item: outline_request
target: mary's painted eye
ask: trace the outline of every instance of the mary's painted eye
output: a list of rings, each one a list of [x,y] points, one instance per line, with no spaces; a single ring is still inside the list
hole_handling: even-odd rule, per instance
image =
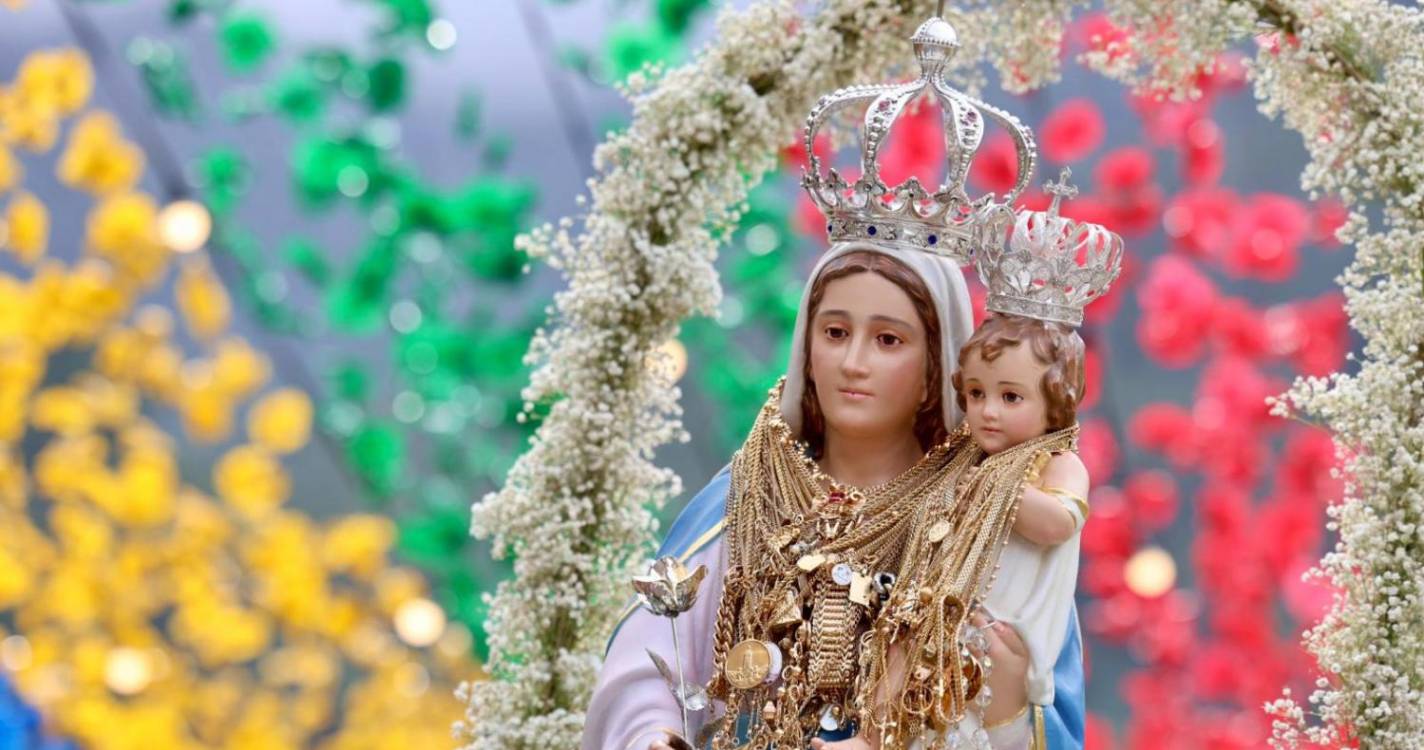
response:
[[[842,328],[838,326],[830,326],[825,329],[827,337],[834,339],[842,338],[847,332]]]
[[[892,346],[901,343],[901,339],[893,334],[884,333],[886,334],[880,334],[877,338],[880,342],[882,344],[886,346]]]

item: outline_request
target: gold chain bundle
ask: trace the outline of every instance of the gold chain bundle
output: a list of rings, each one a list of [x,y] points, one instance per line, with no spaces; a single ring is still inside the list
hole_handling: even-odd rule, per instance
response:
[[[837,728],[857,719],[863,731],[879,731],[885,750],[904,747],[928,727],[944,729],[961,719],[983,676],[978,664],[960,641],[960,626],[992,580],[992,570],[1012,523],[1024,479],[1050,452],[1074,447],[1076,426],[985,458],[962,429],[928,452],[916,465],[882,486],[862,489],[843,486],[821,472],[778,411],[784,380],[773,389],[742,449],[733,458],[726,517],[727,571],[715,629],[710,696],[723,701],[728,708],[713,736],[715,750],[737,747],[739,714],[750,720],[741,732],[752,750],[805,747],[818,728]],[[886,667],[894,657],[907,662],[899,686],[890,687]]]

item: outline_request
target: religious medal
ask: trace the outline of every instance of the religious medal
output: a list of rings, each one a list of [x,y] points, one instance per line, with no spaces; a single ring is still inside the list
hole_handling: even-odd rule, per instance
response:
[[[933,543],[938,543],[947,536],[951,528],[949,522],[945,520],[939,520],[930,527],[927,536],[929,541]]]
[[[797,562],[797,567],[804,572],[811,572],[817,569],[824,563],[826,559],[825,555],[818,553],[813,553],[802,556]]]
[[[849,564],[843,562],[837,564],[833,567],[831,575],[834,582],[839,585],[847,586],[851,583],[854,572],[852,568]]]
[[[840,729],[842,725],[840,705],[828,705],[822,712],[819,721],[819,726],[826,731],[835,731]]]
[[[854,603],[864,606],[869,606],[872,583],[872,577],[856,572],[852,576],[848,598]]]
[[[739,690],[747,690],[774,681],[781,670],[782,655],[780,649],[773,643],[747,638],[732,648],[728,655],[724,672],[729,682]]]

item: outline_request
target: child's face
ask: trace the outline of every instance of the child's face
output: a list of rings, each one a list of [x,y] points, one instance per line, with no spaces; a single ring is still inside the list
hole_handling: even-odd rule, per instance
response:
[[[993,361],[985,362],[977,348],[966,358],[962,373],[968,423],[973,438],[986,453],[994,454],[1047,432],[1047,403],[1039,385],[1047,367],[1035,358],[1029,346],[1020,344],[1003,348]]]
[[[819,405],[826,422],[828,440],[838,435],[860,439],[895,441],[912,430],[916,413],[927,396],[926,369],[928,349],[923,325],[910,297],[895,283],[875,273],[864,272],[829,281],[811,324],[809,359]]]

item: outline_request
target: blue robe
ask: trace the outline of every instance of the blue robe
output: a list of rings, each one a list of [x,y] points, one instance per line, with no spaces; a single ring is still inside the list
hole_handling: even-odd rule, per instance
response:
[[[1084,746],[1085,726],[1085,692],[1080,631],[1075,605],[1070,618],[1069,632],[1054,666],[1054,701],[1052,705],[1032,706],[1031,747],[1035,750],[1082,750]],[[720,542],[730,481],[730,467],[726,467],[688,503],[673,523],[657,553],[657,557],[672,556],[685,561],[711,544]],[[636,605],[630,605],[619,622],[619,626]],[[834,736],[824,735],[825,739],[840,739],[851,735],[847,734]]]

